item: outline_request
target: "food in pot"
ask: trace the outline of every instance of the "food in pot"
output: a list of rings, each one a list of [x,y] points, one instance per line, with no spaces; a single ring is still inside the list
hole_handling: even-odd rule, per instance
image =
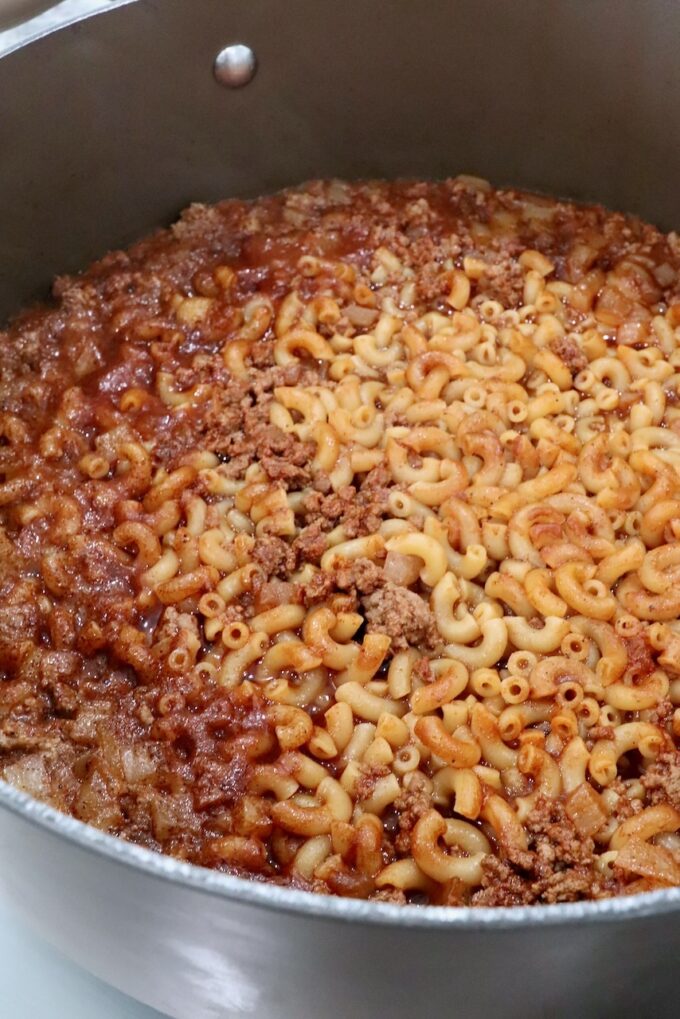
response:
[[[314,183],[257,201],[191,206],[175,226],[55,283],[51,305],[21,314],[0,337],[0,774],[22,790],[114,835],[203,866],[314,891],[401,903],[501,906],[591,899],[680,885],[680,348],[680,240],[628,216],[491,187],[478,179],[461,177],[440,183]]]

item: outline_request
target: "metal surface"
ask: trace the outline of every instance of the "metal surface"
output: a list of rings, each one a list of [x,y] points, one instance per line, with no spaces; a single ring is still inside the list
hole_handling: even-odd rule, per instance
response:
[[[169,221],[187,201],[261,193],[313,176],[440,176],[465,171],[550,192],[600,200],[670,226],[680,220],[680,198],[674,184],[680,173],[680,138],[674,129],[680,92],[680,63],[677,59],[680,5],[634,0],[524,0],[520,5],[494,0],[348,0],[344,3],[293,0],[146,0],[118,7],[46,37],[0,61],[0,319],[45,288],[55,273],[77,269],[108,247],[125,244],[157,224]],[[217,48],[233,39],[254,48],[261,70],[247,89],[220,89],[211,72]]]
[[[69,960],[26,927],[16,910],[6,899],[0,882],[0,986],[2,990],[2,1019],[163,1019],[163,1014],[119,992]]]
[[[317,1019],[325,1014],[344,1019],[435,1017],[524,1019],[535,1016],[599,1019],[642,1014],[671,1015],[679,934],[680,890],[590,904],[504,910],[424,909],[328,898],[232,878],[150,853],[63,816],[0,782],[0,872],[11,876],[7,890],[34,928],[101,978],[178,1019],[254,1016],[258,1019]]]
[[[251,82],[256,72],[257,66],[256,58],[251,48],[242,44],[232,44],[223,48],[218,54],[215,60],[213,69],[216,80],[221,84],[230,88],[241,87]]]
[[[37,14],[50,6],[49,0],[0,0],[0,31],[1,31]]]
[[[680,13],[678,5],[618,0],[615,20],[608,0],[585,2],[450,0],[352,0],[340,5],[310,0],[148,0],[121,4],[0,58],[0,318],[46,287],[49,279],[170,219],[187,201],[259,193],[314,176],[439,176],[464,171],[629,209],[669,226],[680,219],[680,199],[674,185],[680,166],[680,137],[671,129],[680,100],[680,65],[674,56]],[[341,1017],[408,1016],[596,1016],[671,1013],[675,959],[680,948],[680,890],[605,902],[510,910],[420,909],[318,897],[219,875],[146,852],[63,817],[0,783],[0,878],[35,928],[99,976],[180,1019],[249,1015],[264,1019],[312,1019],[331,1012]],[[231,38],[253,48],[261,64],[248,89],[222,89],[212,75],[215,51]]]

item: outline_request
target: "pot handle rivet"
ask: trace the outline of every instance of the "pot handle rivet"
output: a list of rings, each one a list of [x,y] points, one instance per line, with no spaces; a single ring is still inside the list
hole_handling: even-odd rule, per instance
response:
[[[256,73],[257,63],[255,55],[252,49],[244,44],[237,43],[225,46],[216,56],[213,67],[213,74],[218,83],[226,87],[233,88],[241,87],[249,83]]]

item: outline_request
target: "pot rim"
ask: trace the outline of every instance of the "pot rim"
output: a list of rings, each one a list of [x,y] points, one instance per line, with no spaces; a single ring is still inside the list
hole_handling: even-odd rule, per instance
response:
[[[0,779],[0,807],[23,820],[84,850],[157,879],[221,899],[303,917],[425,929],[496,930],[620,921],[680,911],[680,887],[642,894],[591,901],[499,908],[402,905],[328,896],[234,876],[175,859],[107,834],[37,800]]]
[[[47,9],[35,14],[27,20],[18,22],[0,32],[0,60],[31,44],[78,23],[134,3],[140,0],[92,0],[100,5],[95,8],[76,12],[68,9],[60,10],[60,3],[56,7]]]
[[[620,921],[680,911],[680,888],[593,901],[504,908],[397,905],[386,903],[327,896],[233,876],[174,859],[112,836],[44,804],[0,779],[0,808],[49,833],[86,851],[159,880],[230,901],[303,917],[425,929],[496,930]],[[0,40],[0,59],[55,33],[83,21],[134,3],[139,0],[111,0],[96,10],[67,14],[52,10],[48,23],[42,15],[5,33],[5,40]]]

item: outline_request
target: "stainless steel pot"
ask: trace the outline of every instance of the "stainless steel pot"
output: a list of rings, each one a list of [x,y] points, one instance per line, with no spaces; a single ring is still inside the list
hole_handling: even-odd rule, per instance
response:
[[[54,273],[71,269],[171,218],[187,201],[261,192],[312,176],[439,176],[462,171],[632,210],[669,228],[680,221],[680,137],[674,127],[680,104],[680,69],[675,52],[680,23],[678,4],[632,0],[526,0],[519,6],[496,0],[347,0],[344,4],[308,0],[123,0],[97,16],[64,25],[0,56],[0,318],[41,292]],[[100,977],[173,1016],[189,1019],[251,1015],[261,1019],[391,1016],[615,1016],[674,1013],[674,967],[680,944],[680,890],[596,903],[501,910],[423,909],[318,897],[211,873],[128,845],[60,815],[0,782],[0,880],[36,930]],[[222,87],[212,74],[216,53],[234,42],[253,48],[258,71],[247,88]]]

